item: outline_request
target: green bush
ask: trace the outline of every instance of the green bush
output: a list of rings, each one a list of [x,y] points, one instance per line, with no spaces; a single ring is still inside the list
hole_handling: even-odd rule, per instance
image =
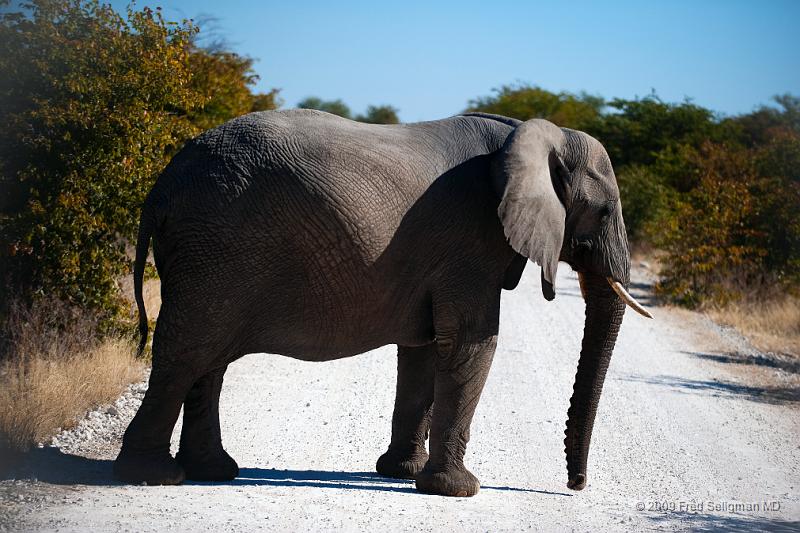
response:
[[[655,95],[650,95],[644,98],[632,100],[616,99],[609,102],[607,110],[588,132],[596,137],[605,145],[614,166],[624,166],[632,164],[653,165],[664,150],[674,149],[679,145],[697,146],[705,140],[715,139],[722,134],[716,123],[712,112],[687,101],[679,104],[664,103]]]
[[[392,106],[388,105],[369,105],[364,114],[359,114],[354,117],[349,107],[341,99],[331,100],[327,101],[315,96],[311,96],[304,99],[297,104],[297,107],[301,109],[310,109],[323,111],[343,117],[361,122],[376,124],[399,124],[398,110]]]
[[[666,252],[659,292],[668,299],[693,307],[706,302],[725,302],[751,294],[769,295],[779,291],[797,292],[800,285],[800,106],[800,98],[789,95],[777,96],[775,107],[763,107],[750,114],[720,119],[712,112],[688,101],[676,104],[662,102],[655,94],[635,100],[614,99],[606,103],[602,98],[549,92],[535,86],[501,87],[494,95],[471,100],[467,110],[498,113],[524,120],[537,117],[592,134],[604,144],[616,169],[628,233],[632,242],[657,247]]]
[[[669,215],[663,217],[655,236],[655,242],[668,253],[664,260],[663,278],[658,288],[661,293],[682,304],[692,306],[710,300],[723,303],[741,296],[741,291],[757,279],[763,257],[768,253],[763,247],[763,234],[753,227],[752,220],[755,202],[748,185],[755,179],[755,170],[745,150],[731,149],[725,146],[706,143],[698,153],[696,158],[686,163],[695,165],[700,174],[698,185],[690,191],[676,198]]]
[[[323,111],[346,118],[352,118],[352,114],[350,108],[340,99],[326,101],[314,96],[311,96],[306,98],[297,104],[297,107],[303,109],[310,109]]]
[[[188,118],[199,130],[205,130],[218,125],[234,117],[253,111],[275,109],[278,105],[277,90],[273,90],[268,93],[253,94],[249,88],[259,79],[252,69],[254,60],[230,52],[219,50],[207,50],[192,48],[188,57],[188,69],[191,74],[191,88],[205,98],[202,105],[189,111]]]
[[[256,107],[274,106],[274,93],[251,96],[248,87],[254,81],[250,61],[231,54],[212,53],[197,49],[192,42],[198,29],[189,22],[166,22],[157,9],[129,10],[125,17],[95,0],[36,0],[22,6],[26,12],[6,12],[0,15],[0,145],[0,184],[4,192],[0,201],[0,273],[4,287],[28,299],[35,294],[51,294],[79,306],[103,313],[108,318],[122,318],[124,309],[117,286],[120,276],[129,272],[130,262],[126,249],[135,238],[141,204],[157,176],[181,145],[200,131]]]
[[[376,124],[399,124],[399,118],[397,114],[398,110],[392,106],[386,105],[378,105],[380,106],[369,105],[365,113],[356,116],[355,120],[362,122]]]
[[[503,86],[496,90],[494,95],[474,99],[469,102],[466,111],[482,112],[498,114],[522,120],[537,118],[547,119],[561,126],[590,132],[595,129],[605,104],[602,98],[584,93],[576,95],[567,92],[553,93],[536,86],[523,84],[515,86]]]
[[[776,174],[771,164],[777,156],[783,163],[799,156],[800,136],[795,135],[792,139],[774,138],[764,146],[749,148],[738,145],[704,143],[693,158],[686,162],[699,177],[698,184],[678,200],[653,235],[655,240],[667,253],[660,292],[673,300],[692,306],[705,302],[725,303],[746,296],[769,297],[780,291],[796,291],[800,282],[800,227],[797,214],[800,210],[800,184],[780,169]]]
[[[630,240],[637,243],[646,243],[652,240],[652,235],[657,234],[659,222],[669,215],[670,210],[676,199],[676,192],[666,184],[664,179],[650,167],[642,165],[632,165],[622,168],[617,174],[617,180],[623,202],[623,209],[627,232]]]

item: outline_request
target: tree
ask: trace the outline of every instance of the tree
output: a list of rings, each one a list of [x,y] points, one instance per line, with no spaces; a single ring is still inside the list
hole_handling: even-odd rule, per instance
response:
[[[252,96],[251,108],[250,111],[253,112],[271,110],[279,108],[282,104],[281,99],[278,97],[279,89],[273,89],[266,93],[257,93]]]
[[[782,132],[786,134],[800,134],[800,97],[787,94],[773,96],[773,100],[779,107],[762,106],[752,113],[726,119],[723,124],[731,128],[739,141],[748,146],[752,147],[763,144],[768,144],[774,137]]]
[[[191,76],[191,87],[198,93],[206,96],[205,102],[187,115],[192,123],[202,130],[208,129],[234,117],[253,111],[269,110],[277,107],[276,97],[277,90],[264,94],[253,94],[249,88],[259,79],[253,70],[253,59],[227,51],[217,50],[208,50],[192,46],[188,59]]]
[[[494,90],[495,95],[482,97],[469,101],[467,111],[493,113],[523,120],[538,118],[546,119],[560,126],[591,132],[595,123],[600,117],[605,104],[603,98],[582,93],[577,95],[565,92],[553,93],[536,86],[526,85],[511,86],[507,85]]]
[[[689,192],[679,197],[671,214],[663,219],[656,241],[667,253],[664,259],[663,279],[659,285],[660,292],[679,302],[691,306],[710,300],[722,302],[739,297],[742,288],[755,280],[764,257],[769,253],[764,247],[764,236],[753,223],[756,201],[750,186],[757,179],[757,172],[750,153],[746,150],[706,141],[699,149],[694,157],[687,162],[699,172],[698,184]]]
[[[174,24],[164,20],[159,10],[129,8],[126,18],[95,0],[32,0],[18,11],[0,13],[0,123],[4,124],[0,140],[0,239],[0,274],[4,288],[29,297],[37,293],[49,293],[86,308],[102,311],[108,317],[124,316],[117,282],[131,267],[125,248],[135,237],[141,203],[159,173],[184,142],[202,130],[253,108],[274,105],[275,94],[250,95],[248,87],[255,81],[250,60],[229,53],[203,51],[192,44],[198,28],[189,21]]]
[[[340,99],[326,101],[314,96],[311,96],[306,98],[297,104],[297,107],[303,109],[311,109],[323,111],[337,115],[346,118],[351,118],[351,112],[348,106]]]
[[[649,165],[654,163],[662,151],[684,145],[697,147],[705,140],[720,140],[724,133],[718,126],[711,111],[686,101],[678,104],[663,103],[656,94],[652,94],[644,98],[631,100],[613,99],[607,105],[617,111],[605,114],[600,121],[595,122],[589,132],[595,136],[604,144],[614,165],[620,167],[631,164]]]
[[[390,105],[378,105],[380,106],[369,105],[365,114],[356,116],[356,120],[362,122],[376,124],[397,124],[400,122],[397,114],[398,110]]]

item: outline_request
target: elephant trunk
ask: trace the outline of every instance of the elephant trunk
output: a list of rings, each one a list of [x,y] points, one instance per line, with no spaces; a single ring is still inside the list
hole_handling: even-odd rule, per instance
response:
[[[567,419],[564,442],[567,462],[568,478],[568,488],[576,490],[584,489],[587,481],[586,472],[589,448],[594,421],[605,377],[625,309],[625,303],[617,295],[604,277],[594,274],[581,274],[581,286],[586,298],[586,318],[581,352]]]

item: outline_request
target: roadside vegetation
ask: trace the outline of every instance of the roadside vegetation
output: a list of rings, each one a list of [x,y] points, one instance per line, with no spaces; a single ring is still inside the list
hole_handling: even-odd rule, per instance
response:
[[[4,360],[0,362],[0,450],[24,450],[39,442],[45,441],[61,428],[69,428],[89,409],[114,401],[129,383],[142,378],[145,362],[135,356],[136,344],[130,336],[123,334],[96,335],[97,327],[96,319],[93,315],[54,298],[40,298],[31,306],[13,304],[7,313],[6,324],[7,346]]]
[[[253,60],[227,50],[221,44],[203,48],[200,29],[193,21],[167,22],[158,10],[129,8],[123,15],[95,0],[33,0],[21,6],[0,0],[0,235],[0,446],[26,449],[76,421],[87,409],[114,398],[129,381],[139,378],[145,363],[132,356],[135,319],[130,297],[131,249],[139,221],[139,208],[158,174],[186,141],[202,131],[247,112],[280,107],[279,90],[257,93]],[[523,119],[538,117],[591,133],[604,143],[616,167],[630,239],[641,249],[657,250],[663,267],[659,293],[673,303],[707,310],[778,351],[800,346],[800,126],[800,98],[786,94],[746,115],[725,118],[690,102],[664,103],[655,94],[634,100],[612,99],[587,94],[553,93],[532,85],[506,86],[468,103],[468,110],[496,113]],[[398,110],[390,105],[371,106],[355,115],[344,102],[310,96],[297,107],[319,109],[364,122],[386,124],[399,123]]]
[[[332,100],[323,100],[315,96],[311,96],[304,99],[296,105],[298,108],[319,110],[361,122],[377,124],[397,124],[400,122],[397,114],[399,110],[389,105],[369,105],[364,113],[354,115],[347,104],[340,99]]]
[[[775,96],[773,103],[741,116],[723,117],[690,101],[666,104],[654,94],[635,100],[615,99],[608,101],[596,95],[553,93],[534,86],[503,86],[492,95],[472,100],[467,110],[505,114],[519,119],[546,118],[562,126],[584,130],[599,139],[607,149],[616,170],[629,237],[637,248],[658,252],[661,278],[656,291],[670,303],[707,311],[722,322],[737,327],[764,350],[797,352],[800,341],[800,124],[800,98],[788,94]]]
[[[0,305],[0,446],[23,450],[51,436],[59,428],[68,427],[92,407],[115,398],[129,381],[141,378],[144,362],[133,357],[134,318],[130,301],[123,293],[131,272],[130,244],[135,241],[141,203],[160,171],[183,143],[203,130],[250,111],[276,108],[278,92],[254,93],[253,60],[216,47],[207,50],[197,45],[199,28],[190,21],[166,22],[158,9],[129,10],[123,15],[93,0],[35,0],[21,6],[0,2],[0,121],[4,125],[0,138],[0,280],[2,291]]]

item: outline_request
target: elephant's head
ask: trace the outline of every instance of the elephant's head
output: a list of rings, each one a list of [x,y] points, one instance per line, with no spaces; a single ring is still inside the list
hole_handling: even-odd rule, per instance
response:
[[[555,277],[559,261],[567,262],[578,273],[583,296],[586,302],[586,315],[583,343],[568,414],[565,439],[569,488],[579,490],[585,487],[587,459],[593,424],[603,384],[626,303],[642,313],[650,315],[624,290],[629,281],[630,257],[616,179],[607,153],[598,141],[585,133],[558,127],[545,120],[534,119],[520,124],[508,138],[492,163],[495,186],[502,199],[498,211],[509,243],[520,254],[541,265],[542,290],[545,298],[551,301],[555,296]]]

